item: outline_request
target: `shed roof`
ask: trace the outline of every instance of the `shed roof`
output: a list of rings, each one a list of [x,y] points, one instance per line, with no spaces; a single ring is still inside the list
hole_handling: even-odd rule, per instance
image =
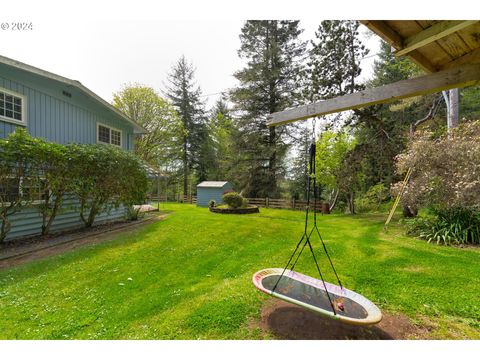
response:
[[[221,188],[229,182],[225,181],[203,181],[197,185],[197,187],[201,187],[216,188]]]
[[[3,64],[15,69],[21,70],[57,82],[62,83],[70,87],[76,88],[100,105],[132,125],[135,133],[145,133],[146,130],[122,112],[117,109],[92,91],[76,80],[72,80],[67,78],[32,66],[4,56],[0,55],[0,64]]]

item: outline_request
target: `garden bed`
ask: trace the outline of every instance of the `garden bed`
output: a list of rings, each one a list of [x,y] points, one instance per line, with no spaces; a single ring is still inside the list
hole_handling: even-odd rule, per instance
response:
[[[222,207],[210,207],[209,209],[210,211],[215,213],[230,214],[244,214],[259,213],[259,208],[256,206],[251,205],[247,207],[236,208]]]

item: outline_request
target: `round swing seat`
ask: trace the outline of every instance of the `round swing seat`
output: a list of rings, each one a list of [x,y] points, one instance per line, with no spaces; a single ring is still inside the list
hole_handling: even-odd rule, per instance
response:
[[[348,289],[325,282],[326,290],[322,281],[290,270],[285,270],[282,277],[283,268],[271,268],[261,270],[254,274],[252,279],[255,286],[261,291],[272,296],[297,305],[320,314],[348,324],[357,325],[371,325],[380,322],[382,318],[381,312],[377,306],[361,295]],[[331,309],[333,304],[336,313]],[[330,295],[331,302],[327,296]],[[275,283],[277,285],[274,292]]]

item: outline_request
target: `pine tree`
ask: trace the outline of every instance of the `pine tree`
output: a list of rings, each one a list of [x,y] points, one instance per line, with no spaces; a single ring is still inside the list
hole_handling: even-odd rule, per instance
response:
[[[367,55],[369,50],[361,43],[358,30],[359,25],[358,21],[326,20],[321,22],[316,33],[316,42],[312,41],[312,48],[310,54],[309,68],[308,72],[310,81],[309,91],[306,97],[311,101],[332,98],[364,89],[364,85],[359,83],[357,79],[361,72],[360,63],[360,59]]]
[[[168,76],[168,80],[169,84],[166,90],[166,94],[182,120],[184,131],[182,138],[183,187],[184,194],[188,194],[189,186],[188,186],[190,170],[196,170],[197,180],[201,181],[206,179],[206,165],[208,161],[208,150],[206,144],[208,133],[206,130],[206,119],[204,105],[200,99],[201,95],[201,88],[195,84],[195,71],[193,66],[183,55],[172,68],[171,72]]]
[[[241,137],[238,142],[239,150],[239,155],[242,159],[244,168],[242,183],[245,194],[251,196],[277,196],[279,192],[278,181],[284,170],[284,159],[287,148],[285,140],[286,126],[279,129],[272,127],[268,128],[266,122],[267,115],[295,105],[301,95],[298,85],[302,72],[302,58],[305,52],[305,43],[298,39],[302,31],[299,27],[299,21],[261,20],[263,21],[246,21],[241,31],[241,47],[239,51],[239,56],[247,61],[247,66],[234,74],[241,84],[231,92],[231,98],[239,115],[238,126],[241,132]]]

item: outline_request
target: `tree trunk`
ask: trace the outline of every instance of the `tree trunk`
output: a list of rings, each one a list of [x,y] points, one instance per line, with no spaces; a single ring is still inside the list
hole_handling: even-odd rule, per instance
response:
[[[336,206],[339,194],[339,193],[338,189],[337,191],[333,190],[332,194],[330,197],[330,204],[331,204],[329,209],[330,213],[335,207]],[[333,195],[335,196],[332,197],[332,195]]]
[[[459,90],[457,89],[452,89],[450,90],[449,91],[449,108],[448,125],[448,129],[449,131],[454,128],[458,127],[459,107]]]
[[[355,213],[354,193],[352,192],[350,192],[348,198],[348,200],[349,210],[352,215],[356,214]]]
[[[403,216],[407,218],[411,218],[416,217],[418,213],[418,209],[414,206],[403,205],[402,212],[403,212]]]
[[[10,229],[10,223],[7,218],[2,216],[1,220],[2,222],[2,224],[0,230],[0,243],[3,243],[4,239],[5,241],[6,236]]]
[[[95,220],[95,218],[98,212],[96,204],[94,203],[91,208],[90,211],[87,222],[85,224],[87,228],[90,228],[93,224]]]
[[[60,201],[57,201],[57,199],[55,199],[54,205],[51,213],[49,219],[48,217],[48,221],[46,221],[46,217],[44,215],[44,219],[42,227],[42,235],[47,235],[49,232],[52,224],[57,214],[58,210],[60,206]]]
[[[187,137],[184,137],[183,142],[183,170],[184,174],[183,185],[183,193],[186,194],[187,194],[188,190],[188,167],[187,148]]]

